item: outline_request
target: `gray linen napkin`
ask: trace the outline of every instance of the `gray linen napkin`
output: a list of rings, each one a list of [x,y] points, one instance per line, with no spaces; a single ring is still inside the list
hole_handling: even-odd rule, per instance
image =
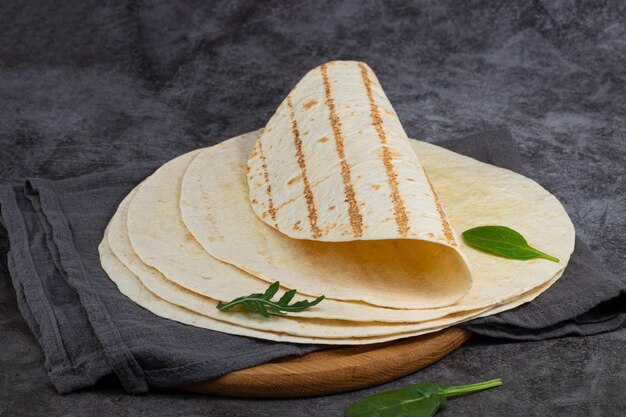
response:
[[[44,351],[49,378],[60,393],[65,393],[92,385],[105,375],[115,373],[126,390],[132,393],[144,392],[150,387],[169,387],[214,378],[226,373],[289,355],[301,355],[324,347],[272,342],[224,334],[188,326],[156,316],[138,306],[121,294],[100,267],[97,248],[105,227],[122,198],[158,166],[139,165],[118,170],[58,181],[28,179],[24,184],[0,187],[0,201],[3,221],[9,236],[11,249],[8,256],[8,264],[21,311]],[[570,335],[584,335],[612,330],[622,325],[626,319],[626,285],[602,267],[583,243],[577,240],[573,258],[563,277],[551,288],[531,303],[498,315],[473,321],[463,326],[479,334],[496,337],[531,340]],[[492,164],[524,172],[509,131],[494,131],[442,143],[445,147]]]

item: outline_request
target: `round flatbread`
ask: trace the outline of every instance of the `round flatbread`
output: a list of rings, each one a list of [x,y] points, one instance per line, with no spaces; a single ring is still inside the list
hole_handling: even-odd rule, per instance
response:
[[[335,339],[356,337],[361,338],[374,337],[419,331],[439,327],[476,316],[486,309],[475,310],[461,314],[455,314],[435,320],[412,323],[350,322],[339,320],[327,320],[301,317],[296,313],[284,317],[280,316],[263,317],[259,315],[236,311],[228,312],[221,312],[216,307],[218,300],[202,296],[175,284],[167,279],[157,270],[149,267],[133,252],[126,227],[128,207],[133,199],[147,183],[145,182],[124,199],[110,222],[107,233],[109,246],[118,259],[136,276],[140,279],[147,289],[169,303],[177,305],[211,318],[252,329],[272,332],[278,329],[282,333],[296,336]],[[222,285],[228,285],[228,282],[222,281]]]
[[[349,251],[344,245],[371,244],[363,241],[339,243],[292,239],[259,220],[247,202],[248,190],[245,168],[248,154],[256,142],[256,134],[246,134],[206,149],[196,156],[189,166],[183,180],[180,201],[182,218],[189,231],[209,254],[268,282],[280,281],[284,285],[310,295],[327,294],[339,280],[343,288],[351,287],[354,299],[365,301],[377,297],[381,287],[392,284],[379,278],[380,268],[371,262],[380,258],[374,254],[368,259],[372,246],[360,253],[353,245]],[[473,284],[467,295],[448,308],[417,310],[414,317],[419,320],[421,312],[444,311],[446,315],[465,308],[475,309],[488,307],[516,297],[547,282],[566,266],[574,247],[574,228],[567,214],[558,200],[534,181],[511,171],[492,166],[424,142],[412,140],[411,145],[425,167],[455,230],[462,231],[481,225],[501,225],[511,227],[524,235],[530,244],[560,259],[558,263],[541,259],[521,261],[502,258],[472,249],[461,242],[460,247],[472,264]],[[404,287],[393,280],[394,285],[409,292],[413,286]],[[402,256],[414,256],[409,251]]]
[[[227,301],[245,294],[265,291],[268,283],[231,265],[226,264],[211,257],[191,235],[182,221],[178,202],[182,178],[190,162],[201,151],[193,151],[166,163],[138,187],[130,203],[127,223],[129,235],[133,248],[127,248],[130,253],[135,252],[144,263],[157,270],[164,278],[184,288],[216,300]],[[457,313],[484,309],[493,305],[508,301],[515,296],[487,301],[484,297],[478,297],[476,290],[468,293],[461,302],[452,306],[437,309],[403,310],[384,308],[357,302],[344,302],[328,299],[314,308],[299,312],[297,317],[331,319],[361,322],[424,322]],[[121,236],[118,240],[113,233],[110,238],[116,240],[115,249],[124,250],[127,237]],[[477,289],[485,288],[480,280]],[[300,294],[296,297],[306,297]]]
[[[99,253],[102,266],[106,273],[117,286],[120,292],[142,307],[161,317],[189,325],[230,334],[252,337],[280,342],[339,345],[354,345],[378,343],[437,331],[449,326],[444,326],[406,334],[400,334],[369,338],[321,339],[310,337],[299,337],[277,332],[264,331],[248,328],[217,320],[165,301],[146,288],[143,284],[117,257],[109,247],[108,230],[99,246]],[[560,274],[546,284],[546,288],[539,288],[519,298],[509,305],[497,307],[489,310],[483,314],[494,314],[532,300],[559,278]]]

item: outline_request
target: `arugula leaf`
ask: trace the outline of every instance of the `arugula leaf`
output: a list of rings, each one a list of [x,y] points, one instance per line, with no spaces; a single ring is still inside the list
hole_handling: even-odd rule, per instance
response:
[[[541,258],[555,262],[559,262],[559,259],[538,250],[530,246],[524,237],[513,229],[503,226],[481,226],[465,231],[462,235],[465,242],[472,247],[499,256],[519,260],[527,260]]]
[[[227,303],[219,301],[216,307],[222,311],[227,311],[238,305],[252,312],[260,314],[268,319],[271,314],[284,314],[288,312],[298,312],[318,304],[326,297],[323,295],[312,301],[302,300],[294,303],[290,305],[289,303],[294,297],[297,291],[296,289],[292,289],[284,293],[282,297],[277,301],[270,301],[278,291],[281,284],[277,281],[270,285],[264,293],[254,293],[247,296],[238,297]]]
[[[462,386],[445,387],[436,383],[428,382],[412,385],[397,389],[374,394],[364,398],[350,405],[346,411],[345,417],[433,417],[446,403],[448,397],[482,390],[502,385],[502,381],[498,378],[480,383]]]

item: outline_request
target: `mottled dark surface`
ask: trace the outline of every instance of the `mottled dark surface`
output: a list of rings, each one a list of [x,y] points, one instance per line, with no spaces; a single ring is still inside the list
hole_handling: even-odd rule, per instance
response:
[[[293,84],[309,69],[329,59],[363,59],[375,70],[410,136],[436,142],[493,127],[511,128],[536,179],[559,196],[577,225],[577,231],[612,271],[624,277],[626,255],[626,4],[622,1],[579,3],[561,1],[473,2],[257,2],[253,1],[195,2],[82,2],[6,1],[0,2],[0,182],[13,182],[28,176],[61,178],[123,166],[129,161],[160,161],[198,147],[261,127]],[[450,401],[440,416],[622,416],[626,414],[626,329],[600,336],[519,343],[477,338],[435,365],[384,387],[428,380],[457,385],[500,376],[506,381],[502,388]],[[172,391],[152,392],[141,397],[125,395],[112,377],[93,389],[65,396],[57,395],[47,380],[40,349],[18,311],[5,264],[6,234],[0,230],[0,416],[246,415],[279,416],[312,415],[339,416],[350,402],[379,388],[341,395],[290,401],[215,398]]]

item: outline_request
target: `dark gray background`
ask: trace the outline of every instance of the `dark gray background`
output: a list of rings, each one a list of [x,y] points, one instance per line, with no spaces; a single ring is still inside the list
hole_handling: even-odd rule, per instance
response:
[[[624,1],[578,3],[561,1],[340,2],[336,1],[286,2],[225,1],[221,2],[64,2],[0,1],[0,182],[16,182],[27,176],[62,178],[124,166],[129,161],[160,161],[262,126],[291,87],[309,69],[329,59],[362,59],[373,67],[410,136],[435,142],[495,127],[509,127],[534,175],[546,188],[555,190],[576,224],[578,232],[610,270],[623,277],[626,263],[626,8]],[[438,363],[383,388],[428,380],[449,384],[469,383],[500,376],[506,381],[502,388],[451,400],[441,416],[563,415],[568,416],[623,416],[626,412],[626,329],[593,337],[514,343],[478,337]],[[215,398],[172,391],[155,391],[143,396],[127,396],[111,377],[93,389],[59,397],[46,378],[41,351],[18,311],[5,264],[6,234],[0,227],[0,415],[107,416],[145,415],[340,416],[349,402],[382,388],[312,399],[282,401]]]

